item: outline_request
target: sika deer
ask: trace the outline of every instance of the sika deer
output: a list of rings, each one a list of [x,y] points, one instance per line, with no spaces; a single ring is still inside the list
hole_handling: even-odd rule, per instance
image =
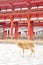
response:
[[[16,44],[23,49],[23,58],[24,56],[24,50],[26,49],[30,49],[31,51],[30,58],[33,52],[35,53],[35,48],[34,50],[35,47],[34,42],[30,41],[32,42],[27,41],[29,42],[23,42],[25,41],[21,42],[20,41]]]

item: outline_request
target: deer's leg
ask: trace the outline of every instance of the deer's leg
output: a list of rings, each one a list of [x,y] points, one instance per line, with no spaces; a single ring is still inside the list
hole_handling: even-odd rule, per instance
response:
[[[34,49],[31,49],[31,51],[30,58],[32,55],[34,51],[35,53]]]
[[[24,48],[23,51],[23,56],[21,57],[24,57]]]
[[[35,49],[33,49],[34,55],[33,57],[35,57]]]

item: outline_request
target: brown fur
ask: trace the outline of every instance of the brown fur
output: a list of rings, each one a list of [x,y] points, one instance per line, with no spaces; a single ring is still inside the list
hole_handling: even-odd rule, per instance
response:
[[[30,57],[34,51],[35,53],[34,46],[35,48],[34,43],[35,42],[18,42],[18,44],[17,45],[23,49],[23,57],[24,55],[24,50],[26,49],[30,49],[31,51]]]

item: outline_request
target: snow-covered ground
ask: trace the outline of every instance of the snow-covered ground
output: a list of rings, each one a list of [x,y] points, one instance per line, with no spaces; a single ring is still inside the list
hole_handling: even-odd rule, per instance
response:
[[[25,50],[25,53],[23,58],[22,55],[22,51],[23,53],[22,49],[15,44],[0,44],[0,65],[43,65],[43,45],[35,45],[35,57],[29,57],[29,54],[32,52],[29,50]]]

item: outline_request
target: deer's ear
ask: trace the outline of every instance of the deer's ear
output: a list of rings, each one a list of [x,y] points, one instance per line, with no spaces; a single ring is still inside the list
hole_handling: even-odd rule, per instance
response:
[[[16,40],[17,45],[18,43],[18,41]]]
[[[15,40],[15,43],[17,43],[17,40]]]
[[[16,40],[16,42],[17,42],[17,41]]]

